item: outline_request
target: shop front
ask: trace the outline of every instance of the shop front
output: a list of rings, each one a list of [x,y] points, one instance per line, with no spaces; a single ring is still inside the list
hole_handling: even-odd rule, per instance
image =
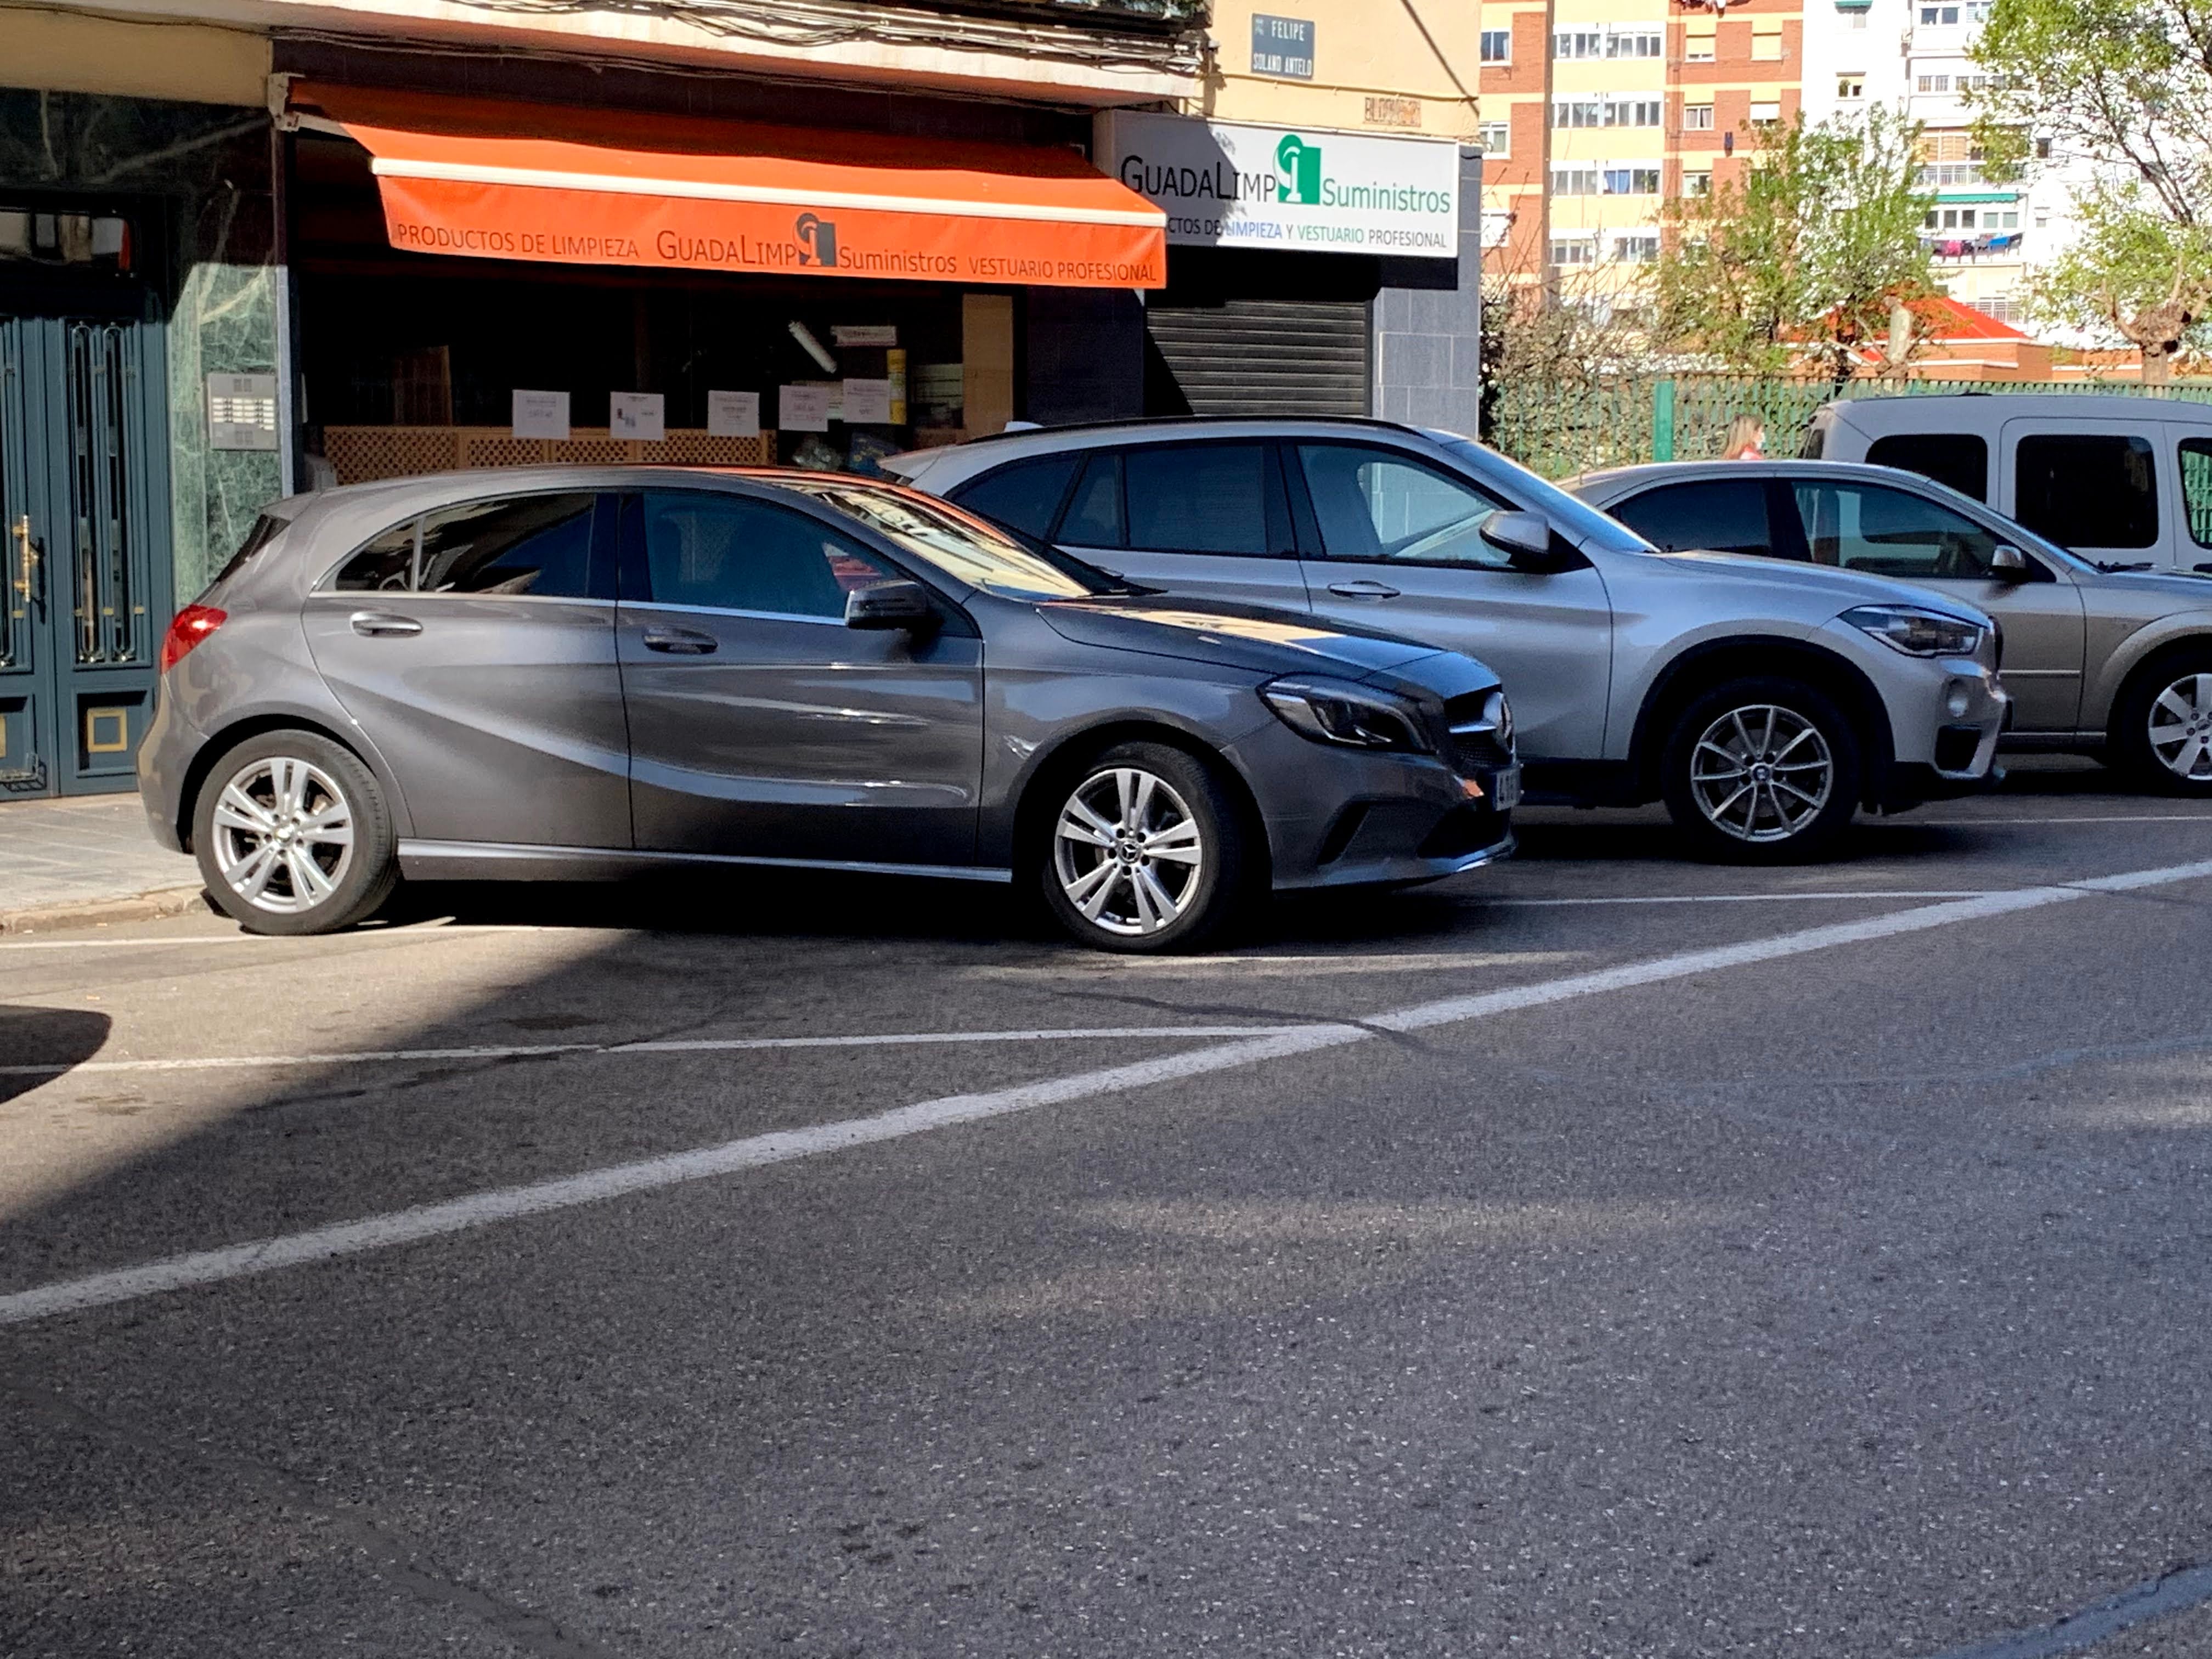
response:
[[[1095,151],[1103,169],[1163,211],[1170,250],[1165,287],[1146,296],[1146,409],[1152,414],[1366,416],[1461,425],[1471,432],[1480,368],[1480,226],[1461,227],[1462,187],[1480,161],[1452,138],[1406,137],[1115,110],[1096,118]]]
[[[1164,215],[1062,145],[1029,145],[404,92],[301,81],[292,85],[294,251],[300,286],[301,401],[308,468],[340,483],[437,469],[562,461],[771,463],[871,472],[883,455],[995,430],[1022,416],[1138,412],[1142,334],[1134,295],[1165,280]]]

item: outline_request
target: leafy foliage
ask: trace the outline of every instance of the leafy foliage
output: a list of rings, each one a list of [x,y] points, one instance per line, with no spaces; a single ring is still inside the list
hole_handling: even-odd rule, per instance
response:
[[[1858,370],[1863,350],[1885,340],[1894,307],[1930,295],[1929,254],[1918,238],[1930,197],[1915,185],[1918,130],[1877,106],[1859,117],[1761,131],[1740,179],[1717,183],[1710,195],[1684,200],[1654,276],[1655,315],[1662,337],[1735,372],[1769,374],[1815,368],[1840,382]]]

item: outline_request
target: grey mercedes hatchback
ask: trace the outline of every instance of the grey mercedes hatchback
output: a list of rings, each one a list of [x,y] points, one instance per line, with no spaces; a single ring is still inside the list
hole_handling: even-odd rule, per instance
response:
[[[1194,945],[1265,890],[1429,881],[1507,854],[1519,785],[1510,711],[1494,673],[1466,656],[1310,617],[1158,594],[1023,543],[962,509],[895,484],[781,471],[560,468],[403,479],[289,498],[272,507],[206,592],[178,616],[163,646],[158,706],[137,768],[156,838],[196,854],[215,902],[253,932],[306,934],[349,926],[376,911],[402,878],[599,878],[684,865],[800,867],[1025,883],[1079,941],[1121,951]]]

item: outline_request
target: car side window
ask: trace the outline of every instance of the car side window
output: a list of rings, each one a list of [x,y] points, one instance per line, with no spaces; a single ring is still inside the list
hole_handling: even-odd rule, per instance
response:
[[[2191,538],[2199,547],[2212,548],[2212,440],[2189,437],[2179,441],[2179,451],[2184,513]]]
[[[590,568],[596,495],[590,493],[526,495],[468,502],[424,514],[416,585],[421,592],[580,598],[591,596]]]
[[[1765,556],[1779,555],[1770,525],[1767,487],[1763,480],[1753,477],[1698,480],[1655,488],[1606,510],[1663,551],[1711,550]]]
[[[969,510],[1039,540],[1048,536],[1081,455],[1062,454],[1018,461],[998,469],[947,494],[950,499]]]
[[[644,491],[637,514],[651,603],[842,620],[847,593],[897,574],[853,541],[805,514],[767,502],[718,491]]]
[[[1510,568],[1513,556],[1482,538],[1480,528],[1506,504],[1477,486],[1388,451],[1360,446],[1322,443],[1297,445],[1295,451],[1327,555],[1330,558],[1372,559]]]
[[[363,545],[341,566],[329,586],[338,592],[404,592],[412,590],[414,562],[421,520],[418,514],[387,529]]]
[[[1106,452],[1091,455],[1059,527],[1057,539],[1068,546],[1115,550],[1126,546],[1121,459],[1118,453]]]
[[[1873,441],[1865,458],[1868,462],[1917,473],[1978,501],[1988,500],[1988,443],[1980,434],[1955,433],[1891,434]]]
[[[1127,544],[1133,549],[1158,551],[1267,556],[1291,551],[1289,520],[1271,446],[1255,441],[1159,445],[1130,448],[1124,453]]]
[[[1795,483],[1791,490],[1814,562],[1905,579],[1989,579],[1991,556],[2002,540],[1996,533],[1938,503],[1902,489],[1824,481]]]
[[[2157,543],[2158,522],[2154,451],[2148,439],[2130,434],[2039,434],[2021,437],[2015,451],[2015,519],[2063,548],[2148,548]]]

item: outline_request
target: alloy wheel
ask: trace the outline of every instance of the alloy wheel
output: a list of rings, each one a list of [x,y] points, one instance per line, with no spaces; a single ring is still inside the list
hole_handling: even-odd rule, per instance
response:
[[[226,884],[237,896],[258,908],[276,914],[300,914],[327,901],[348,873],[354,851],[354,810],[331,775],[302,758],[279,756],[256,759],[245,765],[223,785],[212,812],[216,863]]]
[[[1834,759],[1826,740],[1814,724],[1790,708],[1771,704],[1753,704],[1730,710],[1714,720],[1696,742],[1690,760],[1692,793],[1702,814],[1716,829],[1741,842],[1765,844],[1785,841],[1805,831],[1826,805],[1834,786]]]
[[[1054,874],[1067,901],[1085,920],[1109,933],[1133,938],[1154,934],[1176,922],[1198,896],[1209,854],[1200,826],[1182,794],[1163,777],[1142,768],[1120,766],[1101,770],[1077,787],[1060,811],[1054,840]]]
[[[2192,783],[2212,781],[2212,673],[2197,672],[2183,676],[2163,689],[2152,702],[2148,714],[2148,738],[2152,750],[2160,763],[2179,778]]]

